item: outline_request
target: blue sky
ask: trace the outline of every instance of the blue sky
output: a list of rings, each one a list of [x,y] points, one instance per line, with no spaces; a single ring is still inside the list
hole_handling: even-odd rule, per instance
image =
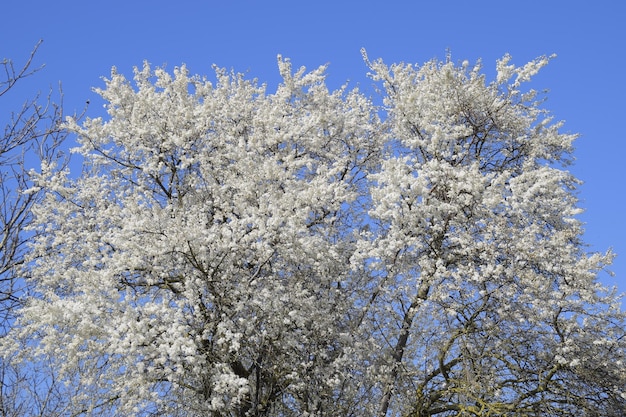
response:
[[[38,91],[45,92],[63,82],[65,112],[80,111],[88,99],[92,102],[87,115],[101,114],[100,102],[90,87],[102,85],[101,77],[109,75],[112,65],[130,77],[133,68],[146,60],[157,66],[165,64],[170,69],[185,62],[192,73],[212,76],[211,64],[235,69],[272,86],[278,82],[276,54],[291,58],[295,66],[315,67],[329,62],[329,84],[334,88],[347,81],[373,94],[359,50],[365,46],[371,59],[382,57],[387,63],[400,62],[421,63],[434,57],[445,58],[448,49],[455,61],[482,59],[487,73],[492,72],[497,58],[509,52],[518,66],[540,55],[556,53],[558,57],[534,79],[533,88],[550,90],[546,106],[558,120],[566,120],[564,131],[582,134],[576,145],[576,164],[569,169],[584,182],[579,194],[586,224],[586,240],[594,251],[612,247],[619,255],[612,268],[616,277],[602,276],[603,282],[618,285],[621,291],[626,291],[626,134],[622,126],[626,113],[626,3],[618,1],[545,0],[507,1],[326,1],[307,2],[287,1],[144,1],[134,0],[84,1],[12,0],[1,6],[0,59],[7,57],[21,63],[40,38],[44,40],[36,59],[36,64],[46,64],[45,70],[23,84],[0,102],[0,122],[4,122],[7,109],[17,109],[23,100]]]

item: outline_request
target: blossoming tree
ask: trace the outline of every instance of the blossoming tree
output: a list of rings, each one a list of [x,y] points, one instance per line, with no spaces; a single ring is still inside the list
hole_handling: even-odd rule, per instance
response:
[[[536,93],[522,87],[549,60],[544,57],[517,68],[506,55],[497,65],[497,79],[488,83],[479,66],[432,61],[422,67],[365,60],[384,93],[383,114],[359,90],[328,91],[323,69],[294,71],[289,61],[278,58],[282,82],[274,93],[242,76],[216,68],[216,83],[189,75],[183,66],[171,74],[147,65],[135,71],[134,84],[114,70],[99,93],[107,103],[108,117],[91,119],[80,125],[70,119],[65,127],[79,136],[77,151],[86,162],[79,176],[44,164],[37,187],[47,196],[33,211],[38,221],[26,266],[34,288],[11,335],[2,343],[4,352],[21,349],[21,361],[51,360],[58,379],[64,381],[69,415],[284,416],[620,415],[626,411],[625,329],[618,298],[597,282],[597,273],[610,263],[611,254],[589,254],[585,251],[575,195],[576,179],[565,170],[575,136],[562,133],[537,100]]]
[[[53,103],[53,90],[46,98],[37,94],[25,100],[21,106],[9,112],[4,110],[1,115],[0,148],[0,338],[4,337],[13,325],[27,290],[22,267],[30,235],[27,229],[33,220],[31,207],[45,195],[45,190],[26,192],[33,184],[28,165],[38,161],[62,163],[64,159],[60,149],[67,134],[66,130],[60,127],[63,117],[62,103]],[[59,410],[51,403],[51,407],[38,407],[48,398],[53,398],[56,387],[54,382],[45,378],[45,368],[33,368],[29,365],[23,366],[10,360],[10,353],[0,356],[0,414],[8,417],[41,413],[44,408],[48,411]],[[19,65],[12,59],[4,58],[0,61],[0,101],[4,102],[9,97],[21,91],[22,82],[44,68],[35,66],[36,54],[43,41],[39,41],[23,64]]]

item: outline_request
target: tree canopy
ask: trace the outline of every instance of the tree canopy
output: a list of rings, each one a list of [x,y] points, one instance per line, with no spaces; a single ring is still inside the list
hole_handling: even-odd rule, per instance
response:
[[[4,338],[12,327],[28,292],[28,285],[35,281],[22,279],[29,269],[24,265],[31,233],[27,230],[34,220],[32,208],[46,194],[41,186],[38,191],[32,190],[33,182],[30,167],[41,161],[45,164],[54,163],[61,167],[65,160],[60,149],[68,132],[60,127],[63,117],[62,99],[58,104],[53,101],[54,91],[45,96],[36,93],[24,100],[18,109],[1,113],[0,150],[0,339]],[[12,362],[14,352],[3,351],[0,355],[0,414],[7,417],[39,414],[39,411],[57,409],[53,404],[49,407],[41,405],[54,397],[54,382],[42,375],[49,374],[37,365]],[[4,102],[8,97],[22,92],[23,80],[34,75],[44,67],[35,65],[37,51],[41,44],[40,40],[23,63],[19,64],[8,58],[0,60],[0,101]]]
[[[357,89],[328,90],[324,68],[294,70],[289,59],[277,59],[282,81],[274,93],[241,75],[216,67],[214,81],[190,75],[184,65],[170,73],[147,64],[135,70],[133,81],[114,70],[98,92],[106,102],[108,117],[66,121],[65,128],[79,137],[76,152],[86,161],[80,174],[46,161],[31,191],[45,194],[32,210],[35,220],[25,269],[31,289],[18,321],[0,348],[22,362],[47,362],[55,380],[62,381],[63,415],[276,416],[602,416],[626,414],[625,319],[618,296],[598,282],[598,273],[609,265],[612,255],[586,252],[575,191],[579,181],[567,171],[576,135],[563,133],[528,82],[550,59],[544,56],[517,68],[507,55],[497,62],[495,80],[487,80],[480,65],[433,60],[420,66],[364,60],[384,97],[380,107]]]

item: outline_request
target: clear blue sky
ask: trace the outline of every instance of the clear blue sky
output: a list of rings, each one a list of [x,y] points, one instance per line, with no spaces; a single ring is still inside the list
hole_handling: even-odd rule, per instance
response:
[[[103,85],[100,77],[108,75],[112,66],[130,76],[134,67],[146,60],[157,66],[167,64],[168,69],[186,62],[192,73],[212,75],[212,64],[245,72],[272,86],[278,81],[276,57],[279,53],[292,59],[294,65],[312,68],[329,62],[329,83],[335,88],[347,80],[367,91],[372,91],[359,50],[365,46],[371,59],[381,57],[388,63],[400,61],[421,63],[434,57],[444,58],[448,49],[455,61],[482,59],[487,71],[492,71],[496,59],[509,52],[518,66],[540,55],[556,53],[558,57],[534,80],[533,88],[550,90],[546,106],[556,118],[566,120],[565,131],[581,133],[576,152],[577,162],[570,170],[585,182],[580,191],[581,207],[585,209],[586,240],[594,251],[612,247],[619,255],[612,268],[617,275],[613,278],[603,275],[602,280],[626,291],[626,133],[622,126],[626,117],[626,3],[619,1],[546,0],[506,1],[340,1],[201,1],[125,0],[91,1],[7,0],[0,8],[0,59],[6,57],[22,62],[39,39],[45,39],[36,58],[36,64],[46,64],[45,70],[24,84],[0,104],[0,121],[4,121],[7,108],[17,108],[24,99],[38,90],[45,91],[63,81],[66,112],[82,109],[86,100],[91,100],[90,115],[101,114],[100,103],[90,87]]]

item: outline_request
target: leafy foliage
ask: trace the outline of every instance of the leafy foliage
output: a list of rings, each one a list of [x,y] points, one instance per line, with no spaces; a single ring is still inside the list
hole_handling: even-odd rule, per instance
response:
[[[578,181],[566,171],[575,135],[564,134],[539,103],[536,91],[521,88],[549,59],[544,57],[517,68],[506,55],[497,65],[497,79],[487,83],[480,67],[433,61],[421,66],[368,61],[372,79],[383,87],[386,118],[381,121],[373,103],[357,90],[327,90],[323,66],[308,73],[280,57],[278,63],[283,80],[274,94],[237,74],[216,68],[216,83],[189,75],[184,66],[170,73],[146,65],[135,71],[134,84],[114,70],[99,93],[107,102],[108,119],[67,120],[66,128],[80,136],[77,151],[87,161],[80,177],[45,163],[37,183],[46,198],[32,210],[38,221],[26,266],[34,289],[3,349],[27,361],[48,360],[69,393],[65,400],[71,415],[286,416],[620,415],[626,411],[624,316],[617,297],[597,282],[597,273],[610,263],[611,254],[586,254],[574,191]]]

